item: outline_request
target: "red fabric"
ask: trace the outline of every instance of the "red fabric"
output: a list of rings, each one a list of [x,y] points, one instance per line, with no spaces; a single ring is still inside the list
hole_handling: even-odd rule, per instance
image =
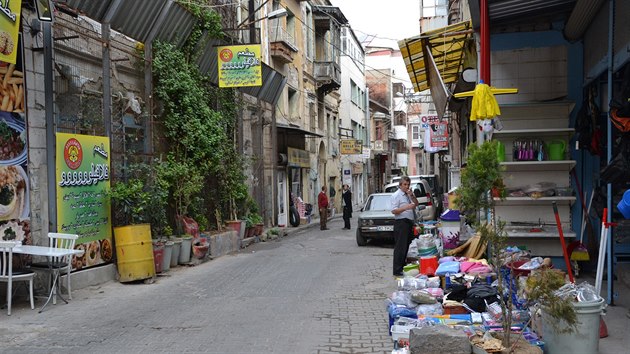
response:
[[[318,198],[318,207],[321,208],[327,208],[328,206],[328,198],[326,194],[323,191],[319,193]]]

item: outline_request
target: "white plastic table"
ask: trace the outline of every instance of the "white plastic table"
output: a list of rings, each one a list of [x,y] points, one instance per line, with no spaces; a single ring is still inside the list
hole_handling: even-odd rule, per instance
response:
[[[71,255],[82,255],[85,251],[78,249],[72,249],[56,248],[45,246],[20,245],[13,248],[13,254],[24,254],[47,257],[49,268],[52,272],[52,265],[51,261],[52,257],[61,257]],[[50,292],[46,301],[39,311],[41,313],[53,297],[57,295],[66,303],[68,302],[62,297],[58,284],[59,272],[57,272],[53,278]],[[67,275],[70,276],[71,268]]]

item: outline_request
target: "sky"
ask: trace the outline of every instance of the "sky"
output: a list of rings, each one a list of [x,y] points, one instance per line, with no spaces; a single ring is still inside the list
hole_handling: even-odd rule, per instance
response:
[[[411,37],[419,34],[419,26],[420,0],[330,0],[333,5],[339,7],[349,21],[358,38],[363,38],[363,34],[374,35],[379,37],[398,40]]]

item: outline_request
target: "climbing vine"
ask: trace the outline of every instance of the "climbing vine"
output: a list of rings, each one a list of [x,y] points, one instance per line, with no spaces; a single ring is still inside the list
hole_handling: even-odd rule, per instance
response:
[[[194,58],[202,38],[211,38],[220,34],[220,16],[214,12],[190,2],[182,4],[199,19],[182,49],[168,43],[155,42],[153,57],[154,93],[163,108],[156,120],[163,126],[163,133],[168,145],[165,175],[170,177],[172,206],[176,206],[177,215],[192,215],[204,220],[212,219],[217,209],[223,215],[233,214],[232,205],[243,203],[247,196],[242,159],[235,146],[235,134],[240,103],[234,90],[218,88],[200,73]]]

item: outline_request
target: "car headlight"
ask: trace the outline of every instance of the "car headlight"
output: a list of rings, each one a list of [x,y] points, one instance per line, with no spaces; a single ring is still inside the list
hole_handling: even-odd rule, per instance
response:
[[[370,220],[362,219],[360,221],[360,225],[363,226],[367,226],[369,221]]]

